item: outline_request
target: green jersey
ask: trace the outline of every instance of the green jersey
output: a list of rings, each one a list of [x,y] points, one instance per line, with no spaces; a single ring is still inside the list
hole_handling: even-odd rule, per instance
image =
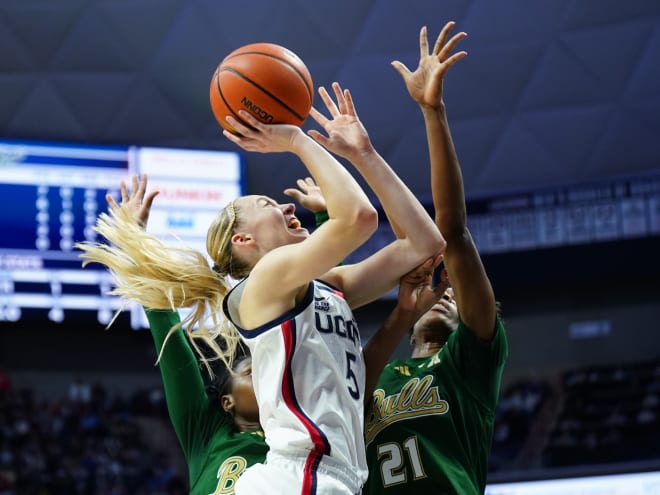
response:
[[[260,429],[241,433],[235,428],[232,417],[218,406],[213,407],[208,398],[198,362],[181,328],[168,339],[160,360],[160,368],[169,415],[187,463],[191,495],[207,495],[234,494],[234,486],[237,479],[248,466],[265,460],[267,449],[263,433]],[[170,329],[180,321],[177,311],[146,311],[156,348],[159,352]]]
[[[365,429],[369,477],[362,494],[375,495],[450,494],[475,495],[484,493],[494,426],[494,421],[504,365],[508,354],[508,347],[504,328],[498,317],[496,330],[492,341],[487,343],[480,340],[461,322],[440,351],[431,357],[392,361],[386,366],[380,377],[374,393],[372,406],[366,416]]]

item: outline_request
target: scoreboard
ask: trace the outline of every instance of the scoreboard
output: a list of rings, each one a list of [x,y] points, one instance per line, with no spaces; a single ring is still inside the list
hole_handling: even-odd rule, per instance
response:
[[[91,146],[74,144],[0,140],[0,197],[3,205],[0,211],[0,321],[15,321],[41,311],[52,321],[61,322],[68,317],[92,312],[100,324],[107,324],[123,302],[107,294],[112,287],[111,275],[99,265],[82,268],[79,253],[73,246],[76,242],[97,240],[93,227],[99,214],[107,209],[105,197],[108,192],[120,200],[119,184],[134,174],[149,173],[150,187],[161,191],[153,206],[149,230],[167,241],[183,243],[204,252],[204,240],[211,217],[230,200],[243,193],[242,160],[239,153],[168,148]],[[145,326],[141,308],[132,307],[130,311],[134,328]]]

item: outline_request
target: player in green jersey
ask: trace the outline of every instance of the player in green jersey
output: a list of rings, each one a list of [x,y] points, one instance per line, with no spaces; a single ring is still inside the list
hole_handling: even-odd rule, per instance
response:
[[[264,461],[268,448],[259,421],[259,415],[251,377],[251,358],[245,355],[233,362],[233,373],[228,373],[223,370],[215,376],[209,388],[204,380],[198,359],[183,329],[179,328],[181,321],[178,311],[146,309],[146,313],[154,343],[159,356],[158,363],[162,379],[169,416],[183,452],[187,467],[191,495],[222,495],[234,494],[234,486],[238,478],[248,466]],[[135,219],[142,227],[146,228],[152,202],[158,192],[146,193],[147,177],[143,176],[140,181],[134,176],[130,193],[125,183],[121,184],[122,204],[127,206]],[[119,207],[109,195],[108,202],[111,209]],[[88,255],[93,257],[94,251],[87,250]]]
[[[461,32],[449,38],[454,23],[449,21],[443,28],[430,53],[425,26],[420,33],[420,62],[415,72],[396,60],[392,65],[404,79],[408,92],[421,109],[424,117],[431,162],[431,180],[436,224],[447,241],[443,262],[452,288],[439,298],[439,287],[433,288],[429,276],[425,284],[399,291],[399,301],[409,297],[408,306],[422,315],[413,328],[410,340],[413,350],[410,359],[389,362],[379,378],[365,425],[369,478],[362,493],[384,495],[421,493],[475,495],[484,493],[497,404],[503,370],[508,352],[506,336],[500,319],[493,290],[467,226],[463,179],[449,129],[442,94],[443,78],[450,66],[468,54],[463,51],[452,54],[455,45],[467,35]],[[395,328],[402,337],[406,333],[399,328]]]
[[[251,358],[235,359],[234,374],[217,375],[226,378],[220,387],[210,387],[211,394],[207,394],[199,363],[181,327],[171,335],[164,346],[165,340],[171,328],[180,323],[179,314],[175,311],[158,310],[146,312],[156,349],[161,352],[159,364],[169,416],[183,452],[188,469],[190,495],[210,495],[233,494],[236,481],[247,466],[264,461],[268,449],[259,422],[258,412],[251,379]]]

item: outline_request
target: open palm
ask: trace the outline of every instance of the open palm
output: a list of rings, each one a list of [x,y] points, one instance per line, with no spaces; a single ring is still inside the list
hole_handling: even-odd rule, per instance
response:
[[[461,51],[451,54],[458,42],[467,36],[465,32],[458,33],[447,41],[449,34],[455,24],[452,20],[445,25],[437,39],[432,52],[429,51],[427,28],[423,26],[420,32],[420,58],[418,66],[414,72],[409,70],[401,61],[393,61],[392,65],[403,78],[409,93],[415,102],[421,105],[436,108],[442,103],[443,82],[446,72],[454,63],[467,55],[466,51]]]

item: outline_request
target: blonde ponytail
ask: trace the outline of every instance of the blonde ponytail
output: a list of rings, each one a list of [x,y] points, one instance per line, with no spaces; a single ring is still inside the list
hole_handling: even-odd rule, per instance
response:
[[[143,230],[134,217],[128,206],[122,205],[114,210],[111,215],[102,212],[94,229],[108,242],[87,242],[75,244],[82,251],[83,267],[96,262],[107,267],[114,279],[115,288],[109,293],[151,309],[174,310],[187,307],[191,311],[180,324],[170,330],[170,334],[182,327],[186,332],[193,347],[206,367],[211,372],[209,361],[215,359],[202,350],[197,341],[202,340],[218,359],[222,360],[228,369],[232,369],[233,361],[240,338],[238,332],[222,314],[222,302],[230,287],[223,274],[213,270],[204,255],[192,248],[169,245]],[[217,341],[222,338],[222,345]]]

